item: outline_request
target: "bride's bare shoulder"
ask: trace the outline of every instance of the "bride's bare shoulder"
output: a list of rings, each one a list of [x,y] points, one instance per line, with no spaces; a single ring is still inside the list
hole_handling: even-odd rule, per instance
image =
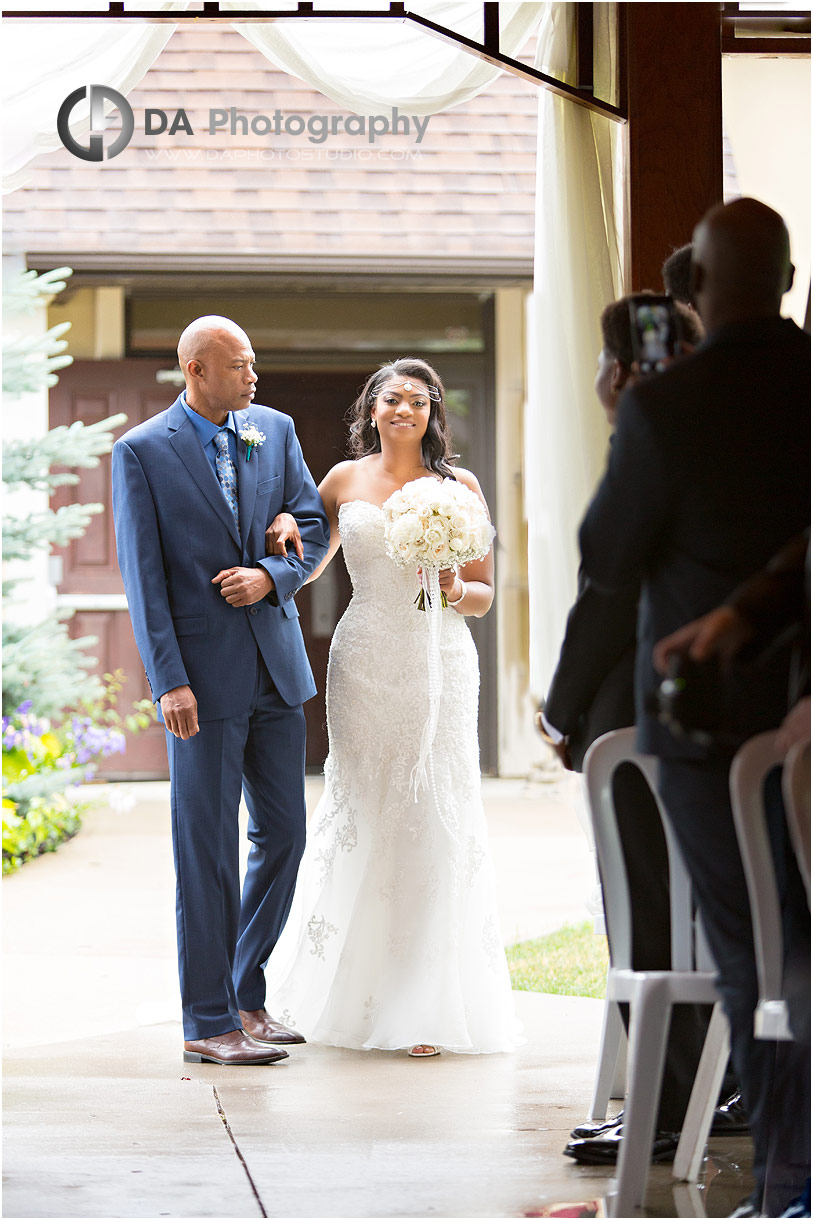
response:
[[[350,481],[356,463],[350,459],[336,464],[325,475],[319,487],[321,493],[325,491],[329,493],[342,489]]]
[[[470,471],[464,468],[454,467],[454,473],[457,480],[478,494],[482,496],[480,485],[476,476]]]
[[[319,490],[326,507],[330,506],[336,514],[343,503],[358,498],[365,499],[370,498],[370,489],[369,485],[371,472],[369,458],[372,454],[359,459],[343,461],[332,467],[319,486]]]

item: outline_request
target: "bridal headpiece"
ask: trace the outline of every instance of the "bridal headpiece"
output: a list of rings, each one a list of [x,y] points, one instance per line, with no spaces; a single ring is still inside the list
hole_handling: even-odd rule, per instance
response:
[[[424,383],[429,397],[433,402],[440,403],[442,399],[440,391],[435,387]],[[400,383],[401,388],[409,392],[416,388],[415,383],[409,380]],[[372,389],[369,396],[371,401],[374,401],[378,394],[381,390]]]

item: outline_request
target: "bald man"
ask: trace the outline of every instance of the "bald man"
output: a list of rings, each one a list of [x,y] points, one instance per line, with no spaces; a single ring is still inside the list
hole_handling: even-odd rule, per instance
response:
[[[230,319],[214,315],[196,319],[181,334],[177,352],[186,387],[169,409],[127,432],[113,448],[113,499],[118,555],[136,641],[166,734],[171,780],[172,831],[177,883],[177,924],[185,1061],[225,1064],[270,1064],[288,1057],[281,1045],[304,1041],[299,1033],[275,1022],[265,1010],[264,966],[287,918],[305,835],[304,770],[305,724],[302,703],[316,693],[293,597],[327,551],[330,529],[289,417],[254,402],[255,358],[248,335]],[[298,523],[302,546],[290,554],[265,557],[265,530],[284,511]],[[238,867],[238,810],[242,789],[248,806],[251,847],[241,895]]]
[[[655,642],[725,601],[738,584],[766,565],[788,539],[807,528],[810,502],[810,338],[780,312],[780,303],[792,280],[787,229],[779,215],[756,200],[743,199],[711,209],[693,233],[693,296],[708,335],[693,355],[627,391],[620,401],[615,445],[605,474],[580,529],[584,572],[599,588],[620,588],[634,579],[643,580],[636,669],[636,718],[639,749],[660,758],[659,788],[688,865],[719,974],[718,987],[731,1025],[732,1051],[754,1140],[755,1194],[736,1215],[778,1215],[809,1174],[809,1044],[757,1042],[752,1035],[757,985],[748,897],[729,802],[728,779],[731,757],[738,744],[757,732],[778,728],[787,706],[788,654],[781,651],[758,667],[740,665],[727,681],[728,724],[712,746],[674,735],[658,719],[655,695],[660,680],[651,658]],[[789,935],[806,935],[795,916]]]

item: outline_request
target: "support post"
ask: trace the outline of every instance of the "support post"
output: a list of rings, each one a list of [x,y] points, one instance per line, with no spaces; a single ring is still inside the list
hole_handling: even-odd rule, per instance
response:
[[[628,132],[629,229],[627,236],[628,265],[625,279],[628,292],[647,288],[662,291],[660,267],[671,250],[691,240],[693,227],[711,206],[722,201],[723,181],[722,134],[721,5],[713,3],[644,3],[621,4],[627,82]]]

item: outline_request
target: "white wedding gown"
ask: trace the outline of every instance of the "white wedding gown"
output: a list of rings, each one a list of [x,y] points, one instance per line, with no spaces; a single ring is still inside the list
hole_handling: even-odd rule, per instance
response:
[[[464,618],[451,609],[443,611],[441,651],[443,679],[439,722],[432,754],[438,804],[424,788],[416,802],[409,783],[428,711],[427,615],[413,604],[418,588],[415,572],[399,569],[384,553],[384,512],[374,504],[357,499],[341,506],[338,518],[354,595],[332,638],[327,681],[329,755],[325,765],[325,788],[310,825],[291,913],[267,966],[267,1009],[275,1018],[301,1030],[309,1040],[348,1048],[393,1050],[427,1042],[458,1053],[513,1050],[521,1041],[497,917],[494,880],[481,797],[477,724],[479,675],[476,649]]]

